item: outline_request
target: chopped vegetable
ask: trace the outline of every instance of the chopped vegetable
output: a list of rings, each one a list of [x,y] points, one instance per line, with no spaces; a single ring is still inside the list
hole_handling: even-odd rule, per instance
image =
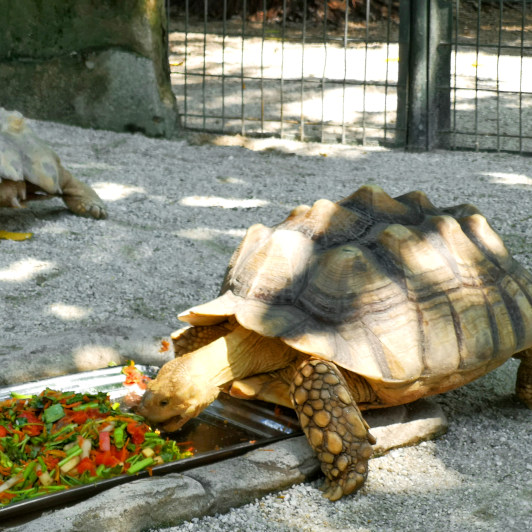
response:
[[[0,402],[0,507],[34,497],[126,473],[131,475],[146,469],[151,473],[151,467],[166,462],[178,460],[193,455],[190,451],[182,452],[174,441],[162,438],[146,424],[141,416],[123,411],[109,400],[105,393],[87,394],[46,389],[38,395],[12,395],[11,399]],[[132,364],[126,367],[126,381],[130,378],[138,385],[147,382],[134,373],[139,371]]]
[[[99,432],[99,447],[101,451],[110,451],[110,444],[111,446],[110,437],[110,432],[108,431],[103,430]]]
[[[151,465],[154,463],[154,459],[150,457],[136,462],[135,464],[131,465],[127,471],[130,474],[134,474]]]
[[[57,403],[44,410],[43,419],[45,423],[52,423],[64,417],[65,413],[61,404]]]
[[[136,384],[140,389],[146,389],[148,383],[151,379],[136,368],[133,361],[128,361],[128,364],[124,367],[122,371],[126,376],[124,384],[126,386],[128,386]]]

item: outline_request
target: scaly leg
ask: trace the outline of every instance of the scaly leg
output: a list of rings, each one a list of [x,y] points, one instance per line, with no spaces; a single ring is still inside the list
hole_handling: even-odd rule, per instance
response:
[[[518,369],[516,383],[516,392],[517,396],[528,408],[532,409],[532,348],[522,351],[514,356],[522,361]]]
[[[358,407],[351,394],[344,378],[334,364],[323,360],[309,359],[300,366],[291,386],[290,393],[302,427],[321,464],[321,468],[326,477],[324,496],[334,501],[359,489],[366,480],[368,469],[368,460],[372,453],[372,445],[376,441],[370,433]]]
[[[23,181],[15,181],[3,178],[0,175],[0,207],[22,208],[21,202],[26,201],[26,183]]]
[[[78,215],[86,217],[92,217],[98,219],[103,219],[107,217],[107,212],[104,203],[92,188],[88,185],[74,178],[71,173],[59,164],[59,184],[62,191],[62,198],[64,202],[71,211]]]

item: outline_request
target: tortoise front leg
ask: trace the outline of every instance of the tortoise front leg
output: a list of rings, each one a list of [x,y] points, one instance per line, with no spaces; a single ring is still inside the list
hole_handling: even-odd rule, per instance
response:
[[[362,486],[367,476],[369,459],[375,439],[371,435],[358,407],[351,394],[345,380],[334,364],[323,360],[311,359],[304,362],[298,369],[290,389],[290,394],[301,425],[311,445],[316,452],[321,464],[321,468],[326,477],[324,496],[333,501],[353,492]]]
[[[513,356],[521,360],[517,373],[516,388],[516,392],[517,396],[528,408],[532,409],[532,348],[520,352]]]
[[[67,207],[74,213],[80,216],[87,217],[92,217],[98,219],[103,219],[107,217],[107,212],[104,203],[93,189],[88,185],[74,178],[71,173],[59,164],[59,184],[62,191],[62,198]]]

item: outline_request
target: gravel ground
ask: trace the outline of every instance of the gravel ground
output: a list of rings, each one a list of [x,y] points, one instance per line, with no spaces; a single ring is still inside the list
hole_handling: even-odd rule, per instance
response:
[[[81,129],[52,123],[32,122],[39,135],[51,144],[75,175],[95,187],[107,204],[110,218],[102,222],[73,217],[57,199],[33,204],[20,212],[0,208],[0,228],[11,231],[31,231],[34,238],[24,242],[0,241],[0,287],[3,303],[0,307],[0,382],[4,384],[98,367],[132,358],[141,363],[163,363],[169,356],[158,349],[161,338],[180,326],[175,315],[189,306],[216,296],[229,257],[249,225],[259,222],[271,224],[281,221],[294,206],[324,197],[337,201],[365,183],[377,183],[393,196],[421,188],[437,206],[468,202],[476,204],[500,231],[515,257],[532,270],[532,175],[530,159],[514,155],[453,152],[416,154],[394,151],[272,141],[196,137],[190,142],[149,139],[142,136]],[[168,529],[173,531],[196,530],[324,530],[389,531],[402,530],[521,531],[532,528],[532,414],[516,401],[513,392],[517,362],[512,360],[488,376],[438,399],[449,419],[450,431],[437,441],[402,449],[372,460],[368,482],[359,494],[333,504],[320,497],[319,481],[296,486],[220,516],[208,517]]]

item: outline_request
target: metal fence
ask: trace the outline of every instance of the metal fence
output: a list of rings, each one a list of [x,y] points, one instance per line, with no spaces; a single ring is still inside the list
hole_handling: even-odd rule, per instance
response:
[[[532,75],[531,42],[532,0],[461,0],[374,0],[342,1],[306,0],[180,0],[169,3],[170,20],[169,51],[172,81],[184,127],[190,130],[253,136],[277,136],[302,140],[405,147],[419,149],[439,147],[532,152]]]
[[[475,2],[453,2],[453,12],[451,82],[451,126],[449,142],[450,147],[483,150],[507,151],[532,153],[532,3],[528,0],[486,0]]]

